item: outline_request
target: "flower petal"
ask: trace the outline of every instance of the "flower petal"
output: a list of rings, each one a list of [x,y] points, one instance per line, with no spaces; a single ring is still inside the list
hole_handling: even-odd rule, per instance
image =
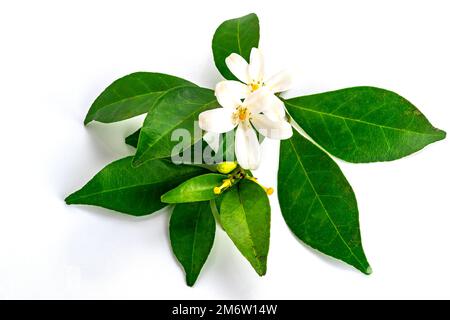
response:
[[[215,90],[215,94],[220,105],[225,108],[230,108],[234,110],[236,107],[242,104],[241,99],[245,97],[242,96],[244,92],[242,87],[240,90],[236,84],[239,84],[243,86],[248,87],[247,86],[236,81],[222,81],[217,84]],[[233,84],[228,84],[231,82]]]
[[[202,130],[210,132],[218,133],[222,133],[227,132],[233,129],[235,125],[232,118],[233,116],[233,110],[226,108],[218,108],[209,110],[202,112],[199,116],[199,126]]]
[[[257,115],[252,115],[251,122],[258,131],[259,132],[266,137],[273,139],[281,140],[290,138],[293,133],[291,125],[287,121],[283,120],[279,121],[274,121],[270,119],[266,116],[261,114],[255,114]]]
[[[252,93],[249,97],[244,100],[243,105],[253,114],[257,114],[261,112],[265,114],[274,121],[284,119],[285,114],[284,105],[282,101],[278,98],[271,92],[264,88],[262,88]]]
[[[252,48],[250,56],[250,63],[248,69],[248,73],[251,80],[256,82],[260,81],[261,83],[264,77],[264,63],[263,56],[260,49],[256,48]]]
[[[230,71],[241,81],[247,84],[251,81],[249,81],[248,68],[248,64],[246,60],[242,57],[234,52],[225,59],[225,62]]]
[[[256,133],[253,129],[249,123],[240,123],[236,131],[235,146],[235,154],[238,162],[241,167],[245,169],[249,169],[253,170],[258,168],[260,162],[261,154],[260,147]]]
[[[269,80],[265,81],[265,86],[274,93],[281,92],[288,90],[292,87],[293,82],[292,75],[287,71],[282,71],[267,79]]]
[[[208,132],[206,132],[203,136],[203,140],[209,145],[214,152],[218,152],[219,147],[220,143],[220,133]]]
[[[239,99],[243,99],[249,96],[251,92],[249,86],[238,81],[228,80],[224,81],[220,81],[216,86],[216,92],[219,92],[225,94],[229,94],[233,96],[234,98]]]

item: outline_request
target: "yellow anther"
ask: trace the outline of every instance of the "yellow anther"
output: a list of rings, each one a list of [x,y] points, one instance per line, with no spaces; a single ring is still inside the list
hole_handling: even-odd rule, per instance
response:
[[[248,108],[240,107],[238,111],[238,117],[240,121],[242,121],[246,120],[246,119],[248,115],[248,113],[247,109]]]
[[[256,178],[255,177],[247,176],[245,178],[252,181],[256,183],[265,191],[267,195],[269,195],[273,194],[274,190],[274,189],[270,187],[268,188],[267,188],[260,184]]]
[[[235,162],[222,162],[218,164],[217,163],[216,169],[217,167],[218,172],[225,174],[227,174],[234,170],[237,166],[237,163]]]
[[[259,89],[261,85],[260,82],[252,82],[250,85],[251,92],[253,92]]]
[[[218,194],[222,193],[223,190],[229,188],[232,184],[232,183],[231,179],[224,179],[222,185],[214,188],[213,190],[214,194]]]

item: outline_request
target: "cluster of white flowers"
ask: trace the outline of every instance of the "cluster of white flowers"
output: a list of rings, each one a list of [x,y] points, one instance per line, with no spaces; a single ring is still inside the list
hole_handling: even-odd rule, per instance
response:
[[[242,57],[234,53],[227,57],[225,61],[228,68],[241,82],[228,80],[219,82],[214,90],[219,104],[223,107],[202,112],[199,117],[199,127],[208,133],[218,134],[230,131],[237,127],[235,141],[235,155],[240,166],[245,169],[255,169],[259,166],[261,155],[260,145],[254,128],[267,138],[280,140],[292,137],[292,126],[286,121],[284,104],[275,94],[289,89],[293,81],[287,72],[281,72],[269,78],[264,77],[264,63],[261,51],[257,48],[252,48],[249,63]]]

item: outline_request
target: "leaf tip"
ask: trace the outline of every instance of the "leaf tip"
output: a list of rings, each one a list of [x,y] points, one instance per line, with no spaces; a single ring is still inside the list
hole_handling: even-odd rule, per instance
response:
[[[166,203],[171,203],[170,200],[170,195],[167,194],[171,192],[170,191],[168,192],[167,192],[160,197],[161,202]]]
[[[261,263],[259,267],[257,268],[255,268],[255,270],[260,277],[265,276],[267,271],[267,267],[266,263]]]
[[[88,115],[90,114],[87,114],[83,122],[83,123],[85,126],[90,123],[93,119]]]
[[[73,193],[71,194],[64,199],[65,203],[68,205],[74,204],[76,203],[75,198],[75,194],[77,193]]]
[[[186,275],[186,283],[189,287],[193,287],[197,279],[197,277],[195,276]]]
[[[366,275],[371,275],[373,271],[371,267],[372,266],[368,266],[364,272]]]
[[[263,270],[257,270],[257,274],[261,277],[265,276],[266,275],[266,271],[268,270],[265,269]]]

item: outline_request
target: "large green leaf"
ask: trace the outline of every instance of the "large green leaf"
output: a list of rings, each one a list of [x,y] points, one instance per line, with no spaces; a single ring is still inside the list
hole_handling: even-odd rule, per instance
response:
[[[363,250],[360,234],[357,203],[351,187],[337,165],[328,155],[295,131],[292,139],[281,141],[280,161],[278,175],[278,194],[280,207],[285,221],[294,234],[311,247],[331,256],[344,261],[368,275],[371,271]]]
[[[219,106],[212,90],[198,87],[179,87],[168,91],[159,99],[148,114],[140,133],[137,151],[133,161],[133,165],[137,166],[149,160],[170,157],[174,147],[181,143],[178,141],[173,141],[172,134],[176,129],[185,129],[190,134],[189,141],[183,141],[188,144],[185,147],[192,145],[201,139],[201,135],[195,133],[194,121],[197,121],[200,113],[206,110],[215,108]]]
[[[217,194],[214,193],[214,188],[219,187],[227,176],[221,174],[209,173],[192,178],[184,182],[175,188],[169,191],[161,196],[161,201],[165,203],[180,203],[195,202],[202,201],[211,200],[217,197]]]
[[[239,250],[251,264],[257,273],[261,276],[266,273],[270,234],[270,205],[266,194],[262,188],[255,183],[247,180],[243,180],[224,194],[220,206],[220,221],[224,229]]]
[[[131,164],[132,157],[126,157],[108,165],[93,177],[84,187],[67,197],[65,200],[67,204],[85,204],[98,206],[137,216],[146,215],[154,212],[162,208],[167,205],[160,201],[161,195],[184,181],[197,175],[205,173],[206,169],[190,166],[178,166],[166,160],[156,160],[150,161],[137,168],[133,168]]]
[[[260,34],[258,15],[252,13],[245,16],[223,22],[217,29],[213,37],[212,44],[213,55],[216,66],[221,74],[227,79],[231,79],[235,80],[236,78],[230,71],[226,65],[225,60],[230,54],[234,53],[238,54],[248,61],[250,56],[251,49],[254,47],[258,47]]]
[[[368,162],[393,160],[403,157],[419,150],[431,143],[445,138],[445,132],[433,127],[421,112],[408,101],[395,93],[374,87],[355,87],[335,91],[288,99],[285,104],[291,116],[313,139],[333,155],[350,162]]]
[[[159,96],[169,89],[180,86],[187,86],[185,85],[195,86],[194,84],[186,80],[173,76],[159,73],[143,72],[137,72],[118,79],[105,89],[93,103],[83,123],[87,124],[94,120],[101,122],[108,123],[119,121],[133,117],[148,112]]]
[[[208,256],[213,245],[215,234],[215,223],[213,215],[210,208],[209,202],[196,202],[198,203],[182,204],[176,205],[172,214],[170,221],[170,225],[169,229],[172,248],[175,255],[184,268],[186,275],[186,281],[189,286],[193,285],[197,279],[200,272]]]

